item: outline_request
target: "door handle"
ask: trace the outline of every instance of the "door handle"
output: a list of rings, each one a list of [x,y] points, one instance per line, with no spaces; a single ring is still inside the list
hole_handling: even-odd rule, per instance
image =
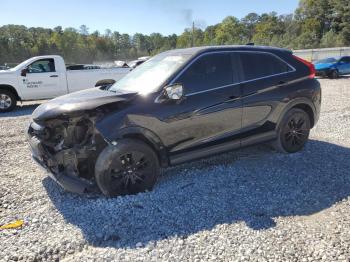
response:
[[[225,103],[233,103],[237,101],[235,100],[241,97],[237,95],[231,95],[233,96],[229,96],[227,100],[226,99]]]
[[[50,77],[52,78],[57,77],[59,76],[57,75],[51,75]]]
[[[287,84],[286,83],[286,81],[279,81],[277,85],[279,86]]]
[[[239,98],[239,96],[231,95],[233,96],[229,96],[230,101],[231,100]]]

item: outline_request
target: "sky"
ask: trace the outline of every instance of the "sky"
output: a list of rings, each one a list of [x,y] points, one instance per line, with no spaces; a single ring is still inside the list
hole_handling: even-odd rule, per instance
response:
[[[232,15],[240,19],[250,12],[260,13],[275,11],[279,14],[286,14],[294,12],[298,5],[299,0],[55,0],[34,1],[22,0],[1,0],[0,17],[0,25],[15,24],[38,27],[53,28],[59,25],[64,28],[69,27],[79,28],[83,24],[89,28],[89,33],[98,30],[103,34],[107,28],[113,31],[131,34],[138,33],[149,34],[155,32],[165,35],[182,33],[184,29],[191,26],[192,21],[195,21],[196,26],[203,28],[220,22],[227,16]]]

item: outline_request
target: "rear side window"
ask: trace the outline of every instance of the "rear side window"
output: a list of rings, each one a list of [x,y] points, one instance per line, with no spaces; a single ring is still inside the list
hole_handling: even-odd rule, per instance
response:
[[[183,84],[187,94],[204,91],[215,88],[224,86],[229,85],[233,83],[233,75],[231,61],[231,57],[229,53],[215,54],[210,54],[202,56],[186,69],[184,73],[178,78],[176,82]]]
[[[240,54],[242,66],[244,74],[244,80],[246,81],[270,76],[288,72],[293,70],[290,66],[275,56],[270,54],[262,53],[242,53]]]

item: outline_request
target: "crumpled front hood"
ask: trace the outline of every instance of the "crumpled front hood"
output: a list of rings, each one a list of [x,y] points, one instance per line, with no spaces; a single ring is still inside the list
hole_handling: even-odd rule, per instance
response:
[[[83,111],[91,110],[103,105],[109,104],[122,101],[126,101],[130,100],[135,97],[137,93],[118,94],[96,88],[89,89],[58,97],[40,105],[33,113],[32,116],[34,120],[43,121],[54,118],[61,115],[69,115],[73,113],[77,113]]]
[[[328,69],[332,67],[332,66],[336,64],[334,63],[321,63],[319,64],[315,64],[315,69],[318,70]]]

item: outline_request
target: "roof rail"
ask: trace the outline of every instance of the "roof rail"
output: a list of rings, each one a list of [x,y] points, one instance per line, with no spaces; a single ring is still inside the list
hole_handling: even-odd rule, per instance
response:
[[[249,46],[253,46],[256,45],[252,42],[250,42],[245,45]]]

